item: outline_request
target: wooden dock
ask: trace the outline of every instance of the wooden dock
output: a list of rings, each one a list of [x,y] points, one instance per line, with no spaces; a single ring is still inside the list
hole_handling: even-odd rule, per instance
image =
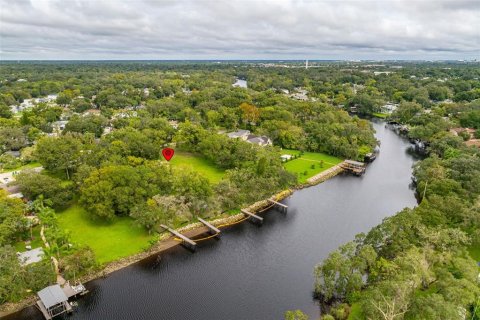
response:
[[[345,160],[342,164],[341,162],[341,167],[346,171],[354,174],[355,175],[360,176],[364,174],[366,169],[366,167],[364,163],[356,161],[350,160]]]
[[[261,224],[262,222],[263,224],[263,218],[252,213],[243,209],[241,209],[241,212],[246,215],[254,219],[254,221],[256,221]]]
[[[209,233],[218,237],[219,237],[221,232],[220,229],[217,228],[208,222],[201,218],[196,218],[209,229]]]
[[[196,249],[197,243],[173,229],[165,225],[161,224],[160,227],[161,227],[166,230],[167,230],[174,235],[182,240],[182,243],[188,248],[194,251]]]
[[[272,199],[268,199],[268,202],[272,203],[273,205],[278,207],[280,208],[282,212],[287,213],[288,207],[288,206],[282,203],[276,201]]]

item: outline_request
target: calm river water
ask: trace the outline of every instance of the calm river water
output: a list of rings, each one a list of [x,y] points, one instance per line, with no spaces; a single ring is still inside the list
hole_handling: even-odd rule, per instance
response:
[[[312,297],[314,266],[340,245],[354,238],[355,234],[367,231],[387,217],[406,207],[412,207],[417,204],[413,192],[409,187],[411,180],[411,166],[415,160],[408,151],[409,143],[378,122],[374,124],[381,147],[377,160],[370,164],[364,177],[338,176],[317,186],[298,191],[285,202],[289,207],[288,215],[274,211],[266,212],[264,224],[260,227],[249,223],[241,224],[224,231],[221,240],[209,240],[200,244],[195,254],[179,247],[158,258],[154,257],[114,273],[106,278],[93,281],[87,284],[90,293],[77,301],[79,305],[69,319],[197,319],[249,320],[254,319],[283,319],[284,311],[292,309],[301,309],[315,319],[319,317],[319,307]],[[41,314],[32,307],[14,315],[13,319],[42,319]]]

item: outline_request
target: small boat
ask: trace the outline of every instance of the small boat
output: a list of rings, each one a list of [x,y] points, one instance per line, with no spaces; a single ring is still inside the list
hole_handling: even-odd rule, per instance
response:
[[[376,158],[376,157],[375,153],[369,153],[365,155],[364,160],[366,162],[373,162]]]

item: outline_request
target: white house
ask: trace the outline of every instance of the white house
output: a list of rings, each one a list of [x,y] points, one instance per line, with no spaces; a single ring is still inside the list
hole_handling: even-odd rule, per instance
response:
[[[388,103],[380,107],[380,109],[382,113],[391,114],[398,108],[398,104]]]
[[[264,136],[259,136],[249,135],[246,141],[250,143],[262,146],[272,145],[272,142],[268,137]]]
[[[231,138],[238,138],[245,141],[247,140],[250,134],[250,131],[248,130],[237,130],[239,131],[227,133],[228,137]]]
[[[268,137],[264,136],[258,136],[251,134],[249,130],[237,130],[239,131],[227,133],[227,136],[230,138],[240,139],[247,142],[261,146],[272,145],[272,142]]]
[[[56,121],[52,123],[53,131],[56,133],[61,133],[65,128],[69,121],[65,120],[60,120],[62,121]]]

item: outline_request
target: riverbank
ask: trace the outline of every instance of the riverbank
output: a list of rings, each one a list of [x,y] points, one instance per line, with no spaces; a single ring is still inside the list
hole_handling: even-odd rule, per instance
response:
[[[106,264],[101,270],[84,276],[79,279],[80,282],[85,283],[99,278],[106,277],[110,274],[150,257],[151,256],[160,254],[172,248],[181,244],[174,236],[167,232],[161,234],[156,244],[144,251]],[[324,171],[310,178],[304,183],[299,185],[292,189],[285,190],[270,197],[277,201],[282,201],[294,193],[294,191],[316,185],[334,177],[344,171],[339,164]],[[36,296],[34,295],[16,303],[7,303],[0,306],[0,318],[21,310],[35,303]],[[246,220],[243,212],[238,214],[209,221],[212,225],[220,229],[224,229]],[[176,230],[189,238],[194,238],[206,233],[210,230],[201,223],[197,222],[188,225]],[[266,199],[258,201],[243,209],[256,214],[265,211],[272,207],[271,203]]]
[[[147,258],[154,255],[160,254],[172,248],[181,244],[171,233],[166,232],[161,234],[156,244],[144,251],[106,264],[101,270],[84,276],[78,279],[82,283],[88,282],[100,278],[105,277],[114,272],[122,269]],[[17,303],[7,303],[0,306],[0,318],[21,310],[34,304],[37,296],[33,295]],[[241,222],[245,221],[245,216],[242,212],[237,214],[209,221],[212,225],[220,229],[224,229]],[[188,225],[178,229],[177,231],[192,239],[208,232],[210,230],[201,223],[197,222]],[[271,203],[266,199],[255,203],[243,209],[253,213],[259,213],[265,211],[271,207]],[[295,192],[290,188],[274,195],[270,198],[279,201],[283,200]]]

